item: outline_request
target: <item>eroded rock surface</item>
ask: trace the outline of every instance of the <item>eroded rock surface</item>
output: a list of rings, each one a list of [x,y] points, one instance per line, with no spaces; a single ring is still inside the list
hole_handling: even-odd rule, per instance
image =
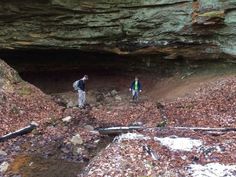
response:
[[[10,0],[2,0],[0,6],[0,49],[7,49],[78,49],[88,51],[107,51],[120,54],[157,54],[168,59],[184,58],[193,59],[204,59],[235,58],[236,54],[236,2],[233,0],[224,1],[216,0],[181,0],[119,0],[115,1],[109,0],[84,1],[78,0],[45,0],[41,1],[31,0],[24,1]]]

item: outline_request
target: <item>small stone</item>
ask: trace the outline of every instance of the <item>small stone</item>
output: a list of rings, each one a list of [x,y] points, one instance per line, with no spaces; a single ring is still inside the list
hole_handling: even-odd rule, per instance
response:
[[[93,142],[96,144],[98,144],[100,141],[100,139],[98,139]]]
[[[132,126],[143,126],[143,123],[141,122],[135,122],[130,125]]]
[[[116,97],[115,95],[115,100],[117,101],[121,101],[123,99],[121,97],[117,95]]]
[[[79,145],[83,144],[83,141],[80,135],[78,134],[77,134],[70,139],[72,140],[70,140],[73,145]]]
[[[96,101],[98,102],[102,102],[104,99],[103,95],[100,94],[96,96]]]
[[[111,93],[112,96],[115,96],[119,93],[115,90],[112,90]]]
[[[109,92],[104,96],[107,97],[111,97],[112,96],[110,92]]]
[[[7,162],[3,162],[0,166],[0,173],[2,173],[6,172],[9,166],[9,163]]]
[[[83,127],[86,128],[84,129],[91,131],[95,130],[93,129],[95,128],[90,125],[87,125]]]
[[[70,122],[72,118],[71,116],[68,116],[64,118],[61,120],[64,122]]]
[[[74,149],[73,154],[74,155],[78,155],[82,154],[83,150],[82,148],[78,147]]]
[[[67,104],[67,108],[71,108],[77,106],[71,101],[70,100]]]
[[[8,154],[4,151],[0,150],[0,156],[6,156]]]

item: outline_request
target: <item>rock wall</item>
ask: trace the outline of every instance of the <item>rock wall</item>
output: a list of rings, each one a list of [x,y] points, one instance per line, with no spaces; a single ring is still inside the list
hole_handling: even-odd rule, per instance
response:
[[[85,51],[96,51],[111,52],[119,54],[156,54],[161,56],[166,59],[186,58],[189,59],[209,59],[236,58],[236,0],[94,0],[90,1],[76,0],[26,0],[22,1],[16,0],[1,0],[0,7],[0,49],[77,49]]]

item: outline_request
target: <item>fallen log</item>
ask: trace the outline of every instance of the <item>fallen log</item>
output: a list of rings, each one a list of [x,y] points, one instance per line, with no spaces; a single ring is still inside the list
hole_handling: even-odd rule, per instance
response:
[[[98,128],[95,130],[99,131],[100,134],[113,135],[121,134],[122,133],[126,133],[130,132],[134,130],[141,130],[145,128],[142,126],[126,126],[128,127],[123,126],[125,127],[114,127],[102,128]]]
[[[14,132],[12,132],[3,136],[0,137],[0,142],[3,142],[9,139],[14,138],[18,136],[21,136],[25,134],[29,133],[39,125],[35,122],[31,122],[33,123],[29,123],[31,124],[27,126]]]
[[[182,130],[186,130],[201,131],[219,131],[223,132],[232,131],[236,131],[236,128],[231,127],[233,128],[228,127],[224,128],[217,128],[203,127],[172,127],[175,129]]]
[[[149,129],[150,130],[174,130],[172,129],[179,130],[190,130],[194,131],[217,132],[223,132],[232,131],[236,131],[236,128],[219,128],[201,127],[153,127],[135,126],[126,126],[128,127],[122,126],[124,127],[117,127],[99,128],[95,129],[101,134],[110,135],[116,135],[124,133],[132,132],[134,130],[138,131],[141,130]]]

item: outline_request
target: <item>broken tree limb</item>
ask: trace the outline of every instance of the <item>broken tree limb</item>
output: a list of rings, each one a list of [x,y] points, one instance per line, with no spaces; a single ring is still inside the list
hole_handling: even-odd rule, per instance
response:
[[[18,136],[21,136],[25,134],[29,133],[39,125],[35,122],[32,122],[31,124],[25,127],[14,132],[12,132],[3,136],[0,137],[0,142],[3,142],[9,139],[14,138]]]
[[[217,128],[203,127],[172,127],[175,129],[182,130],[186,130],[201,131],[219,131],[223,132],[228,131],[236,131],[236,128],[231,127],[233,128],[228,127],[224,128]]]
[[[125,126],[123,127],[116,127],[100,128],[96,129],[100,134],[111,135],[115,135],[124,133],[131,132],[134,130],[138,131],[141,130],[149,129],[150,130],[169,130],[167,129],[171,130],[175,129],[176,130],[188,130],[197,131],[201,131],[210,132],[208,131],[215,132],[223,132],[232,131],[236,131],[236,128],[219,128],[201,127],[153,127],[135,126],[129,126],[125,127]]]
[[[98,131],[99,131],[100,134],[112,135],[116,135],[118,134],[130,132],[134,130],[141,130],[145,128],[142,126],[129,126],[125,127],[125,126],[123,127],[115,127],[101,128],[95,129]]]

